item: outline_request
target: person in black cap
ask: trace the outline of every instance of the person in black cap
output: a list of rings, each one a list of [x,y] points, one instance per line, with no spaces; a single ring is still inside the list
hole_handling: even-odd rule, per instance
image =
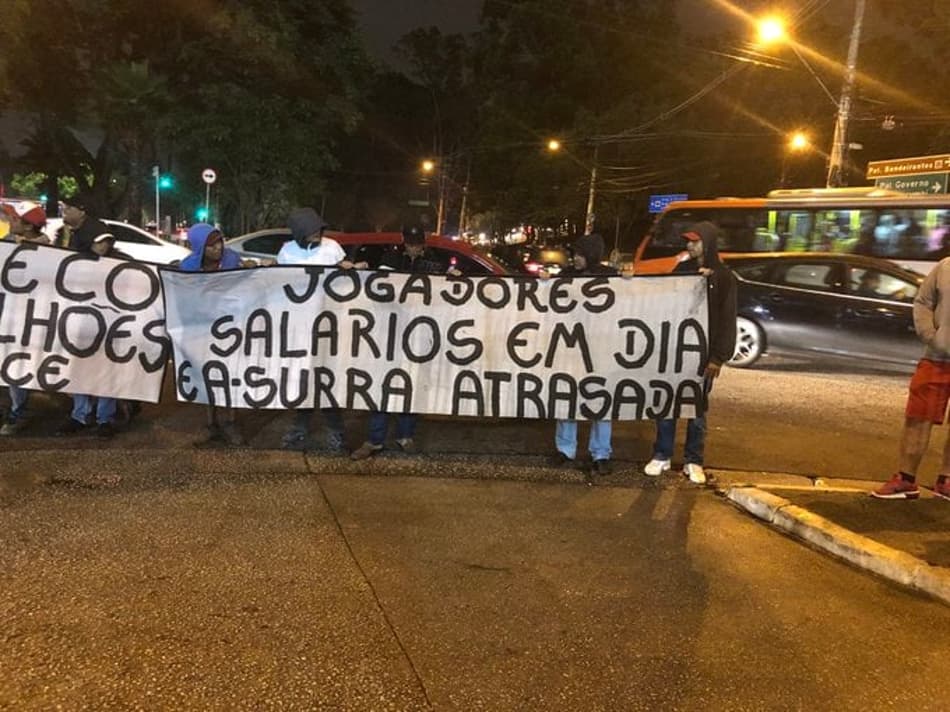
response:
[[[69,246],[75,250],[93,255],[126,257],[114,250],[115,237],[102,222],[91,215],[87,209],[90,203],[86,197],[79,195],[64,200],[63,222],[71,229]],[[57,435],[70,435],[79,433],[86,428],[90,417],[95,409],[96,434],[104,439],[115,435],[115,421],[118,404],[116,398],[96,397],[84,394],[72,394],[73,408],[69,418],[57,429]]]
[[[90,198],[81,194],[63,200],[63,221],[70,230],[69,247],[80,252],[93,252],[92,245],[98,240],[103,240],[107,236],[114,241],[114,237],[107,226],[92,215]]]
[[[368,266],[365,262],[354,263],[348,259],[344,250],[336,241],[323,235],[329,224],[313,208],[298,208],[291,212],[287,220],[293,239],[284,244],[277,256],[277,265],[314,265],[344,268],[364,268]],[[308,447],[310,424],[314,408],[302,408],[296,410],[293,423],[282,439],[282,447],[289,449],[302,449]],[[326,423],[326,447],[332,453],[343,453],[345,449],[344,424],[341,408],[322,408]]]
[[[462,274],[460,270],[439,260],[426,246],[426,232],[421,226],[412,226],[402,229],[403,245],[390,250],[384,255],[380,263],[380,269],[421,274],[449,274],[457,277]],[[350,455],[353,460],[360,460],[373,456],[383,450],[389,423],[389,412],[374,411],[370,414],[368,440]],[[400,450],[407,453],[416,453],[414,436],[419,415],[411,413],[398,413],[396,419],[396,443]]]

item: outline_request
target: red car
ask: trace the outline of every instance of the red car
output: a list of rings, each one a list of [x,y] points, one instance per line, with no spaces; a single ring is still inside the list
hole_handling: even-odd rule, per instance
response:
[[[469,275],[506,274],[506,270],[500,263],[488,256],[476,251],[467,243],[440,236],[428,235],[426,242],[427,247],[436,259],[444,260],[446,272],[452,266]],[[366,261],[371,269],[377,269],[386,250],[403,243],[401,232],[337,233],[329,230],[326,235],[337,241],[346,252],[349,259],[355,262]],[[263,230],[227,240],[225,245],[246,259],[259,261],[273,260],[284,243],[291,238],[290,230],[284,228]]]

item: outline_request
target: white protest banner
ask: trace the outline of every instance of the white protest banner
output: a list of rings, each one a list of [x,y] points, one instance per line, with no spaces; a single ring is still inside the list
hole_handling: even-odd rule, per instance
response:
[[[155,266],[125,260],[105,258],[32,243],[0,242],[0,382],[30,389],[158,402],[170,349],[165,331],[160,279]]]
[[[178,392],[180,400],[248,408],[336,407],[436,414],[531,418],[622,419],[692,416],[703,398],[701,370],[708,348],[705,280],[701,277],[540,279],[529,277],[450,277],[298,266],[281,266],[215,273],[189,274],[162,270],[168,332],[173,344]]]

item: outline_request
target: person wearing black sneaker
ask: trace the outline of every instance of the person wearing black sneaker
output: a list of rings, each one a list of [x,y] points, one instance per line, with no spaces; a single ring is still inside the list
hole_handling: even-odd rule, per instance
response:
[[[573,264],[560,273],[559,277],[615,276],[619,273],[614,268],[601,264],[605,250],[604,240],[599,233],[591,233],[582,236],[575,242]],[[588,447],[591,458],[590,475],[607,475],[610,471],[612,425],[611,420],[591,420]],[[578,423],[574,420],[558,420],[556,425],[555,440],[557,451],[553,465],[559,467],[574,467],[578,441]],[[538,274],[543,279],[548,279],[549,275],[544,271]]]
[[[916,499],[921,495],[916,479],[919,466],[928,447],[933,424],[943,424],[950,397],[950,300],[943,298],[943,294],[950,293],[950,257],[941,260],[924,280],[914,300],[913,313],[915,328],[918,336],[925,346],[925,351],[910,382],[899,452],[899,470],[884,484],[871,492],[871,496],[880,499]],[[950,500],[950,434],[944,447],[940,472],[931,491],[938,496]]]
[[[413,226],[402,229],[403,245],[395,247],[382,256],[379,269],[420,274],[447,274],[458,277],[462,272],[450,265],[444,264],[426,245],[426,233],[422,227]],[[368,439],[358,448],[351,453],[351,460],[362,460],[377,454],[383,450],[389,424],[389,413],[381,411],[370,412]],[[417,452],[414,437],[419,415],[412,413],[396,413],[396,421],[395,442],[401,452],[412,455]]]
[[[70,247],[75,250],[97,256],[125,257],[114,249],[115,238],[105,225],[90,214],[91,200],[86,196],[78,195],[64,200],[63,221],[70,230]],[[69,435],[78,433],[86,428],[88,422],[95,409],[96,434],[103,438],[110,438],[116,433],[114,424],[117,408],[116,398],[96,397],[84,394],[73,394],[73,408],[70,416],[57,431],[57,435]]]

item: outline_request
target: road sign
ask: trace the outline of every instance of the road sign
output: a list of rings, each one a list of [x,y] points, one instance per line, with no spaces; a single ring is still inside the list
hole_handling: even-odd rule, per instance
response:
[[[950,171],[950,154],[938,155],[869,162],[866,174],[867,179],[875,179],[896,176],[908,177],[931,173],[945,173]]]
[[[650,213],[659,213],[670,203],[679,201],[688,200],[688,194],[662,194],[660,195],[650,195],[648,204]]]
[[[925,173],[927,174],[907,175],[883,178],[877,178],[874,185],[879,188],[910,194],[946,194],[948,185],[948,173]]]
[[[213,184],[216,180],[216,173],[213,169],[205,169],[202,173],[202,179],[205,183],[209,185]]]

